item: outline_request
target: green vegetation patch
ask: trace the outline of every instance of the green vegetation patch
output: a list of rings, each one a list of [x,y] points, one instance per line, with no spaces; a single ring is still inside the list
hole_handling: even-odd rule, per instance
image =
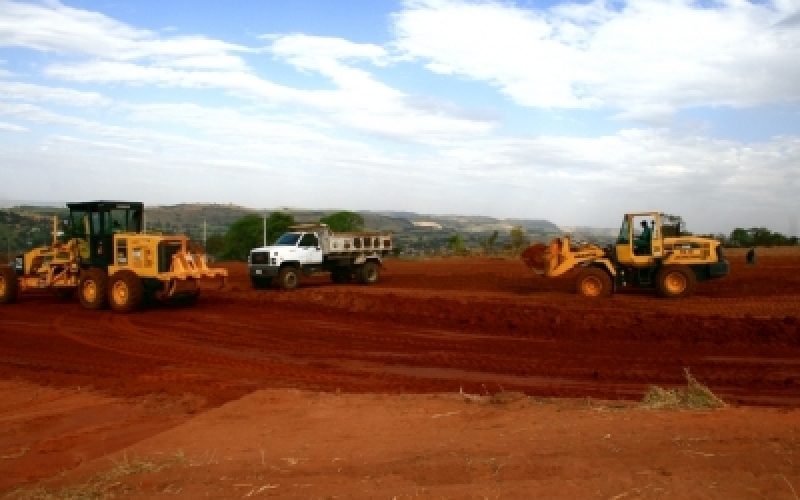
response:
[[[700,383],[690,374],[689,369],[685,367],[684,371],[688,386],[684,388],[666,389],[652,385],[646,392],[640,406],[647,409],[681,409],[700,410],[724,408],[727,404],[719,398],[706,386]]]

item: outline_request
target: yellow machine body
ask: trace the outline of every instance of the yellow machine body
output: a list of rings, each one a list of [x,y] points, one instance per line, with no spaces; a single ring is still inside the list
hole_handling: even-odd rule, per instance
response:
[[[192,302],[199,296],[199,283],[209,280],[220,280],[220,288],[226,283],[227,269],[209,268],[205,254],[189,252],[187,236],[141,233],[141,215],[144,207],[141,203],[101,202],[70,204],[73,223],[69,228],[69,236],[65,242],[59,241],[59,217],[53,217],[53,239],[51,245],[33,249],[18,258],[14,270],[7,266],[0,266],[0,303],[13,303],[18,293],[33,290],[48,290],[65,297],[72,296],[76,289],[85,308],[101,309],[109,305],[116,311],[127,312],[136,310],[150,297],[158,299],[184,298]],[[117,218],[123,219],[119,229]]]
[[[573,245],[568,236],[554,239],[547,245],[539,244],[531,246],[521,256],[527,265],[538,274],[550,277],[560,276],[575,269],[584,270],[588,268],[604,270],[605,276],[589,270],[579,276],[578,292],[587,295],[606,295],[617,286],[656,287],[664,296],[688,296],[696,282],[726,276],[729,272],[729,266],[723,255],[721,244],[716,239],[681,235],[680,226],[662,225],[662,214],[655,212],[636,212],[625,215],[615,246],[604,249],[592,244]],[[637,220],[646,222],[650,233],[650,238],[635,237],[634,227]]]

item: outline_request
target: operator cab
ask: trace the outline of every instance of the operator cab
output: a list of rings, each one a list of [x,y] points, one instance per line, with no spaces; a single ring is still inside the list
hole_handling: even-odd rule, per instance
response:
[[[94,202],[67,203],[70,210],[66,233],[69,238],[77,238],[85,240],[88,244],[87,252],[81,251],[81,259],[91,267],[106,268],[111,264],[113,259],[112,244],[113,235],[117,233],[142,233],[144,206],[139,202],[93,201]]]
[[[650,266],[654,258],[661,258],[663,254],[663,233],[661,223],[661,215],[657,212],[627,213],[623,219],[616,246],[617,259],[624,265],[645,266]]]

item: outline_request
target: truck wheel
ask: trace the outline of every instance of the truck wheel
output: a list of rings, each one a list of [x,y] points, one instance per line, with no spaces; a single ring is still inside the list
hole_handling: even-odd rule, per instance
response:
[[[0,303],[13,303],[17,300],[19,284],[17,275],[11,267],[3,266],[0,269]]]
[[[374,262],[370,261],[365,263],[362,267],[360,271],[360,282],[367,285],[377,283],[380,278],[380,266]]]
[[[100,269],[94,268],[90,268],[81,272],[78,288],[81,303],[84,308],[91,309],[104,309],[108,303],[108,278],[107,273]]]
[[[115,272],[110,279],[109,294],[109,301],[112,309],[117,312],[124,313],[129,313],[137,310],[141,307],[144,296],[144,288],[138,275],[128,269]]]
[[[278,278],[279,285],[282,289],[287,290],[292,290],[298,287],[300,282],[300,274],[297,268],[292,266],[281,268]]]
[[[336,267],[331,272],[331,278],[333,283],[340,284],[345,284],[350,282],[352,278],[352,274],[350,269],[346,267]]]
[[[611,295],[612,291],[612,281],[610,275],[602,269],[595,267],[585,267],[579,273],[576,282],[576,292],[584,297],[591,298],[607,297]]]
[[[685,265],[668,265],[661,268],[656,276],[656,286],[659,295],[666,298],[681,298],[690,296],[696,284],[696,277],[692,269]]]
[[[258,289],[266,289],[272,287],[273,280],[271,277],[267,277],[251,276],[251,283],[253,288]]]

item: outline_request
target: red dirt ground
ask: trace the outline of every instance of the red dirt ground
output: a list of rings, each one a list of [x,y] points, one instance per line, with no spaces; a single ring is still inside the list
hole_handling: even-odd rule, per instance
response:
[[[793,462],[800,397],[800,254],[763,250],[756,266],[744,266],[744,256],[732,253],[732,276],[699,285],[693,299],[662,300],[649,293],[622,292],[607,300],[590,301],[572,294],[571,279],[544,279],[531,274],[520,261],[500,258],[459,258],[418,261],[388,260],[378,286],[332,285],[327,275],[310,278],[295,292],[250,289],[244,264],[226,265],[232,276],[225,290],[206,290],[195,308],[158,306],[130,316],[83,310],[76,301],[62,302],[48,295],[23,296],[18,304],[0,308],[0,420],[0,492],[38,483],[63,471],[99,469],[98,461],[136,444],[145,453],[191,450],[189,462],[200,460],[196,454],[222,448],[220,433],[252,453],[262,436],[239,429],[258,413],[259,425],[299,427],[309,401],[325,400],[335,420],[305,422],[304,438],[326,452],[357,453],[341,443],[323,439],[327,428],[375,446],[364,466],[350,468],[349,480],[335,481],[329,469],[313,469],[314,489],[265,488],[253,496],[392,498],[384,484],[397,485],[398,499],[425,490],[435,498],[490,497],[519,498],[520,489],[533,485],[522,477],[538,477],[539,498],[631,498],[647,494],[707,498],[791,498],[790,481],[800,488],[800,470]],[[538,398],[560,397],[639,401],[649,385],[682,385],[684,366],[729,403],[773,408],[735,408],[698,416],[679,412],[597,411],[565,403],[533,404],[529,397],[512,409],[478,405],[464,409],[464,402],[411,394],[522,392]],[[610,433],[629,435],[625,461],[614,455],[611,466],[596,443],[564,435],[566,426],[599,433],[613,415]],[[675,454],[675,436],[705,435],[714,445],[677,470],[658,463]],[[396,417],[404,412],[454,413],[440,420],[457,426],[430,427]],[[734,497],[707,485],[746,473]],[[539,430],[525,446],[507,437],[516,427]],[[201,488],[188,479],[180,485],[182,498],[197,498]],[[206,490],[217,498],[241,498],[251,490]],[[269,398],[279,398],[282,413],[260,417]],[[659,466],[679,476],[685,472],[699,483],[663,479]],[[454,444],[433,450],[430,440],[442,432]],[[239,408],[226,429],[218,423],[226,408]],[[484,465],[473,470],[459,461],[471,456]],[[726,455],[724,466],[695,458]],[[610,468],[611,478],[588,472],[594,467]],[[490,462],[501,456],[519,456],[523,462]],[[764,471],[747,458],[765,454]],[[257,461],[283,460],[272,449]],[[481,435],[481,421],[502,430]],[[655,473],[650,490],[637,480]],[[495,449],[486,455],[470,448],[484,445]],[[398,407],[397,415],[376,414],[388,407]],[[383,478],[384,487],[357,475]],[[545,447],[539,463],[532,445]],[[380,440],[383,435],[403,435],[403,440]],[[661,424],[679,429],[662,435]],[[642,464],[641,478],[633,467],[638,459]],[[777,442],[782,453],[766,453]],[[207,433],[198,446],[191,438]],[[133,488],[127,493],[144,495],[145,490]],[[359,434],[375,425],[375,434]]]

